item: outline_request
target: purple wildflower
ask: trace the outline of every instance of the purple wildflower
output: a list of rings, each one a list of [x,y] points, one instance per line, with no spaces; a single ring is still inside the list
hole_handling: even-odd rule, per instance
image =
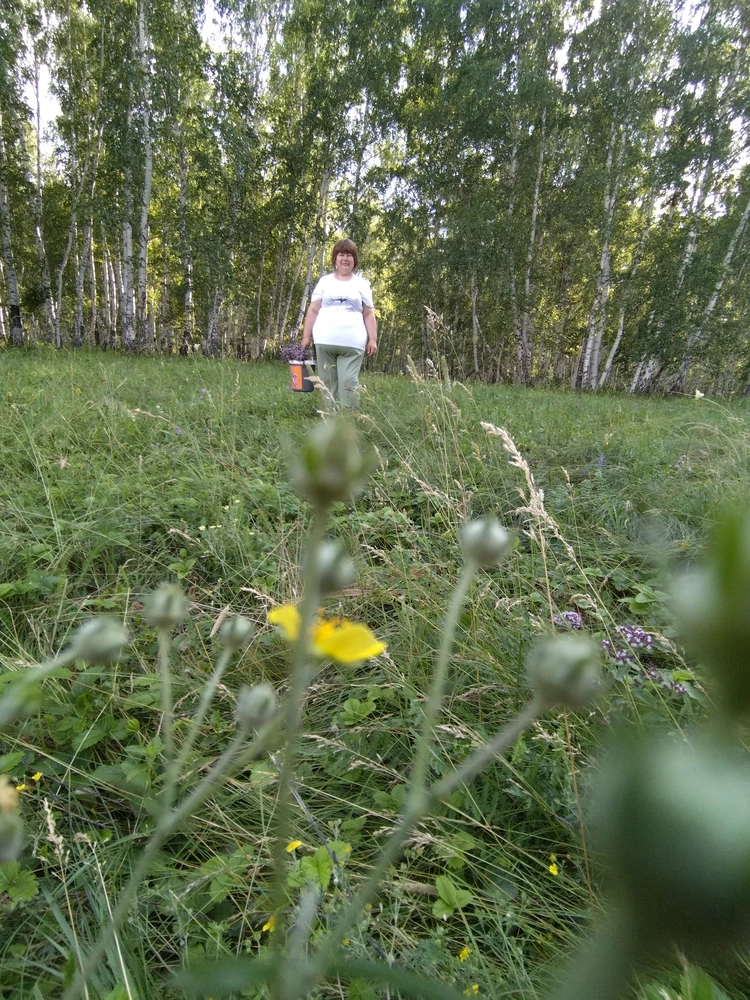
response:
[[[553,621],[558,627],[579,630],[583,627],[583,622],[580,613],[573,611],[566,611],[558,615],[553,616]]]
[[[298,344],[294,344],[281,349],[281,353],[282,359],[288,362],[295,361],[301,361],[310,360],[307,356],[309,352]]]
[[[175,433],[177,436],[181,436],[182,434],[183,433],[181,428],[177,427],[176,429],[175,427]]]

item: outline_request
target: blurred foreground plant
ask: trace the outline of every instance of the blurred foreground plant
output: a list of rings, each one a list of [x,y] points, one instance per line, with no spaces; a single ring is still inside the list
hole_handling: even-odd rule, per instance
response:
[[[666,961],[677,951],[696,962],[727,953],[733,947],[750,943],[750,765],[739,727],[750,707],[750,517],[732,511],[718,524],[705,566],[676,580],[672,589],[676,622],[687,651],[705,667],[717,707],[700,732],[621,737],[613,744],[601,767],[596,792],[596,822],[602,856],[609,871],[612,895],[608,919],[587,950],[575,960],[557,1000],[614,1000],[624,994],[633,973]]]

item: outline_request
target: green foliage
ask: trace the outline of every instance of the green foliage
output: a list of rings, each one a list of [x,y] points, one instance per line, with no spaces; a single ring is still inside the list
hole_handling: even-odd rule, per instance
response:
[[[596,867],[589,886],[578,805],[587,788],[586,763],[614,721],[641,726],[690,725],[704,713],[703,702],[653,682],[645,672],[653,666],[702,692],[703,670],[685,664],[670,635],[660,560],[680,564],[697,559],[719,500],[734,503],[748,493],[747,408],[707,409],[700,400],[584,398],[511,387],[459,386],[369,376],[363,429],[382,464],[359,499],[334,510],[332,531],[359,560],[357,584],[327,602],[328,612],[365,621],[388,645],[388,656],[355,669],[327,667],[316,679],[305,707],[295,787],[336,858],[334,863],[306,813],[295,808],[285,842],[300,838],[284,900],[291,915],[315,892],[314,938],[340,914],[407,802],[407,780],[442,619],[459,563],[458,526],[467,515],[497,514],[520,538],[504,566],[483,572],[459,618],[444,707],[427,764],[432,780],[445,775],[515,714],[527,696],[522,666],[533,636],[550,626],[550,614],[575,608],[596,637],[613,638],[616,625],[635,621],[656,636],[655,651],[612,679],[603,703],[589,714],[543,720],[466,788],[442,801],[386,877],[377,902],[349,935],[352,961],[374,956],[373,940],[402,969],[487,995],[496,984],[530,998],[541,991],[548,967],[568,951],[599,895]],[[158,819],[163,782],[162,678],[154,671],[157,637],[143,617],[143,596],[163,581],[181,581],[191,603],[190,618],[174,632],[175,742],[181,746],[215,658],[216,622],[225,607],[254,621],[257,638],[229,669],[182,773],[187,792],[223,753],[235,730],[233,692],[264,679],[283,690],[288,674],[286,656],[265,621],[270,605],[296,599],[306,508],[287,486],[278,448],[285,433],[295,441],[315,418],[314,402],[285,392],[286,373],[275,367],[80,354],[73,359],[40,351],[6,357],[0,448],[7,457],[0,489],[0,582],[31,579],[32,569],[64,580],[48,593],[8,593],[0,602],[1,691],[17,688],[28,665],[63,648],[80,620],[101,609],[127,623],[136,640],[116,667],[73,666],[38,682],[27,712],[4,728],[0,771],[27,788],[19,793],[28,846],[10,873],[21,894],[0,890],[0,958],[8,1000],[30,995],[31,982],[53,997],[76,968],[76,945],[89,950]],[[134,996],[166,995],[165,971],[188,960],[266,955],[278,766],[262,759],[234,777],[160,850],[121,934],[89,987],[93,999],[117,994],[126,980]],[[479,425],[488,419],[509,427],[575,560],[552,533],[544,555],[526,532],[538,528],[517,490],[527,488],[523,475]],[[731,997],[749,991],[745,969],[724,964],[706,974]],[[64,847],[61,856],[50,841],[45,798]],[[351,972],[379,996],[386,981]],[[665,976],[664,987],[683,997],[689,987]]]

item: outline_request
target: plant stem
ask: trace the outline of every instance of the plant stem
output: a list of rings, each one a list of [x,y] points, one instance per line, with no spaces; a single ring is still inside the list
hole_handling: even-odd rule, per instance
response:
[[[449,776],[435,783],[420,803],[407,800],[407,808],[399,825],[394,831],[365,881],[344,911],[338,922],[325,938],[311,967],[311,977],[304,985],[308,992],[324,977],[329,968],[338,947],[354,925],[365,906],[374,896],[389,867],[398,858],[409,835],[422,818],[426,816],[438,800],[450,794],[462,785],[470,782],[485,765],[508,746],[515,742],[520,734],[540,713],[544,706],[541,702],[534,700],[519,715],[499,731],[491,741],[471,755]]]
[[[307,544],[303,569],[304,590],[300,618],[300,632],[294,647],[290,685],[285,702],[283,714],[284,736],[284,751],[279,776],[278,795],[274,821],[276,835],[273,856],[274,880],[272,898],[272,913],[276,921],[274,947],[279,950],[284,944],[285,915],[283,911],[285,896],[286,873],[289,859],[285,847],[291,819],[292,786],[299,733],[301,710],[308,679],[309,640],[320,597],[318,559],[319,549],[325,533],[328,512],[326,508],[318,508],[315,513]]]
[[[171,808],[175,797],[175,753],[173,729],[173,705],[170,660],[170,649],[171,635],[169,629],[159,628],[157,633],[158,639],[158,659],[161,684],[162,726],[164,741],[164,757],[166,762],[165,773],[166,779],[161,798],[162,815],[166,816]]]
[[[440,646],[427,702],[424,709],[423,723],[418,742],[410,782],[409,797],[414,797],[418,800],[424,799],[428,775],[430,750],[432,745],[434,727],[439,714],[448,673],[451,652],[458,620],[468,589],[477,569],[475,561],[467,560],[452,595],[444,623]]]
[[[178,806],[161,817],[127,884],[120,894],[110,920],[86,959],[85,968],[80,971],[64,994],[62,1000],[78,1000],[91,971],[97,967],[122,923],[136,895],[139,886],[156,854],[167,839],[209,796],[230,774],[242,769],[246,764],[255,759],[273,743],[279,729],[278,720],[273,720],[258,734],[256,738],[243,752],[239,752],[248,735],[248,730],[244,728],[238,731],[213,768]]]
[[[190,730],[182,747],[174,762],[172,773],[167,772],[167,784],[171,780],[176,787],[181,771],[200,733],[200,729],[214,698],[217,689],[231,659],[232,652],[225,648],[220,655],[215,668],[203,690],[197,711],[192,721]]]

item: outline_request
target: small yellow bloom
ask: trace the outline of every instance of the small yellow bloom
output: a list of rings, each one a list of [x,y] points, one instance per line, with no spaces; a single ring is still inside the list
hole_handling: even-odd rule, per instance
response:
[[[262,931],[267,931],[271,934],[275,929],[276,923],[276,919],[275,915],[271,915],[267,921],[262,927]]]
[[[350,939],[348,938],[344,938],[342,942],[343,947],[348,947],[350,943]]]
[[[379,655],[387,647],[375,637],[367,626],[341,619],[322,619],[318,618],[311,628],[310,643],[313,652],[326,659],[330,659],[343,664],[352,664]],[[269,622],[279,626],[289,642],[296,642],[300,636],[301,616],[293,605],[283,605],[270,611],[268,615]]]
[[[548,870],[553,876],[557,876],[559,874],[559,870],[557,864],[553,862],[549,865]]]
[[[470,996],[477,995],[479,991],[478,984],[472,984],[471,986],[463,991],[465,996]]]
[[[27,790],[27,786],[25,783],[21,783],[17,785],[16,786],[16,791],[19,792],[23,792]]]
[[[200,531],[204,531],[206,530],[206,526],[204,525],[200,525],[198,530]]]
[[[291,853],[301,846],[303,846],[303,842],[299,840],[292,840],[287,844],[286,849],[286,853]]]
[[[32,776],[31,780],[35,781],[36,782],[40,781],[43,776],[43,772],[37,772]]]
[[[472,949],[466,945],[459,953],[458,957],[460,962],[464,962],[468,957],[471,953]]]

